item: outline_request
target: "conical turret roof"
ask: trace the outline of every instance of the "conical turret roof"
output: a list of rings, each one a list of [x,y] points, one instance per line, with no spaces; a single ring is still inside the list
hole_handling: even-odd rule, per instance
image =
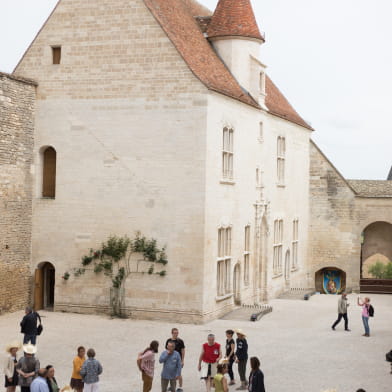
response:
[[[209,38],[229,36],[238,36],[252,38],[264,41],[264,39],[259,30],[252,7],[250,0],[219,0],[215,11],[213,15],[207,32]]]

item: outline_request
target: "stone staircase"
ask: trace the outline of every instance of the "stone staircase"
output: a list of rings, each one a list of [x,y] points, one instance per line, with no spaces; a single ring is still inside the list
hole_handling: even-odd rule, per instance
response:
[[[315,289],[313,288],[291,288],[291,289],[283,293],[277,298],[282,299],[300,300],[309,299],[309,297],[315,293]],[[309,296],[306,299],[305,296]]]
[[[243,304],[243,305],[223,316],[219,319],[228,320],[254,321],[260,320],[260,318],[269,313],[273,310],[272,306],[265,304]]]

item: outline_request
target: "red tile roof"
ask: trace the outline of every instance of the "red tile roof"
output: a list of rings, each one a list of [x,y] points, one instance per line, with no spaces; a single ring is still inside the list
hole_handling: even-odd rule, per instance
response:
[[[230,72],[217,55],[212,47],[204,36],[198,23],[194,17],[194,13],[206,12],[208,15],[195,15],[199,16],[209,16],[204,6],[199,7],[196,0],[144,0],[146,5],[161,26],[192,72],[208,89],[220,93],[257,108],[261,109],[258,104],[248,93],[244,91]],[[312,129],[298,114],[271,80],[267,76],[266,81],[266,105],[270,113],[277,116],[307,128]]]
[[[250,0],[219,0],[218,4],[214,13],[207,32],[209,38],[215,37],[234,36],[249,37],[264,41],[264,39],[260,33],[255,17]]]
[[[270,113],[277,116],[302,126],[311,130],[314,129],[304,120],[301,117],[295,110],[277,87],[267,75],[266,77],[266,98],[265,103]]]
[[[195,0],[182,0],[182,1],[187,7],[191,13],[193,17],[200,16],[211,16],[212,12],[206,7],[202,5]]]
[[[223,94],[255,107],[259,108],[258,104],[248,93],[243,90],[228,69],[219,58],[209,43],[205,38],[190,10],[182,0],[144,0],[145,3],[196,77],[209,89]]]

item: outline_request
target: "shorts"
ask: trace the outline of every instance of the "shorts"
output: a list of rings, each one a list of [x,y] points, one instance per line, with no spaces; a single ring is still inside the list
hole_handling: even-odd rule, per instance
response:
[[[212,378],[216,375],[217,371],[217,363],[207,363],[203,361],[201,363],[201,368],[200,375],[201,379],[207,379],[208,377]]]
[[[71,378],[70,384],[71,388],[75,389],[79,389],[79,390],[84,388],[84,384],[82,380],[83,379],[79,379]]]

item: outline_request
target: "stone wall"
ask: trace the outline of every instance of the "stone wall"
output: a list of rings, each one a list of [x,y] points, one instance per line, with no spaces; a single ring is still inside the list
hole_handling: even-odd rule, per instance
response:
[[[30,275],[32,214],[32,189],[31,172],[33,145],[35,82],[0,73],[0,229],[0,312],[14,311],[22,308],[30,302]]]
[[[383,222],[392,223],[392,197],[363,197],[357,193],[341,175],[316,145],[312,141],[310,152],[310,214],[309,237],[309,276],[314,281],[315,273],[324,267],[334,267],[343,270],[347,277],[347,287],[355,289],[359,287],[361,264],[361,248],[362,234],[366,227],[375,222]],[[377,246],[372,249],[373,253],[377,251]]]

